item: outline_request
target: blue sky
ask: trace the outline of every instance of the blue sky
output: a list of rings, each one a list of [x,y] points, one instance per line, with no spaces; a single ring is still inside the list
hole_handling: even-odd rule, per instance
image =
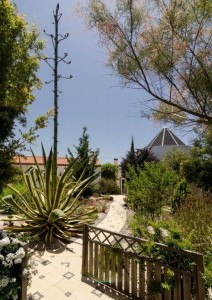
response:
[[[70,35],[68,39],[61,44],[60,53],[67,52],[72,63],[69,65],[61,65],[60,72],[63,76],[73,75],[72,80],[64,80],[60,82],[59,87],[63,92],[60,96],[59,103],[59,139],[58,148],[59,156],[64,156],[67,152],[68,147],[73,150],[73,145],[78,145],[78,140],[82,133],[83,126],[87,126],[90,137],[90,145],[93,150],[99,147],[100,151],[100,163],[111,162],[116,158],[120,160],[130,148],[131,138],[133,136],[136,149],[146,146],[158,132],[162,129],[162,125],[153,123],[152,121],[145,119],[139,117],[139,111],[138,102],[145,98],[145,93],[139,90],[124,89],[118,85],[119,81],[115,76],[111,76],[111,70],[105,66],[106,60],[106,55],[103,48],[98,46],[98,35],[93,31],[85,30],[84,25],[82,20],[73,14],[73,8],[77,5],[77,0],[59,0],[60,11],[63,15],[60,22],[60,33],[64,34],[68,32]],[[26,15],[30,23],[35,22],[41,30],[45,29],[49,33],[54,33],[53,20],[53,11],[59,1],[51,0],[15,0],[20,12]],[[34,118],[54,106],[53,101],[52,85],[44,85],[42,90],[35,92],[36,100],[30,108],[29,113],[29,126]],[[40,136],[33,148],[34,152],[39,156],[41,153],[40,148],[41,141],[48,151],[52,145],[53,127],[52,121],[48,127],[40,132]],[[38,74],[43,82],[51,80],[51,69],[43,62]],[[51,42],[41,31],[41,36],[46,39],[46,54],[52,54],[52,47]],[[183,133],[175,130],[175,132],[186,144],[188,137],[183,135]]]

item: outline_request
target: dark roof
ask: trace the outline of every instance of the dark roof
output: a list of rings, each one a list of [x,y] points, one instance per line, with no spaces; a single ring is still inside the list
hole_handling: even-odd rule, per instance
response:
[[[176,135],[167,128],[163,128],[155,137],[148,145],[147,147],[150,148],[157,146],[174,146],[185,145]]]

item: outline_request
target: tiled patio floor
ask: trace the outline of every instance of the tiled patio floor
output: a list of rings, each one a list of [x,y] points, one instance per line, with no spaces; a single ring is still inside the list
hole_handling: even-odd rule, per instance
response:
[[[64,248],[54,252],[53,251],[49,252],[45,251],[44,253],[36,252],[33,258],[35,262],[38,273],[37,275],[33,276],[31,286],[28,290],[28,300],[37,300],[41,299],[46,300],[60,300],[64,299],[79,300],[92,300],[99,299],[103,300],[112,298],[101,291],[81,281],[82,250],[82,239],[76,239],[75,241]],[[99,227],[117,232],[121,231],[126,221],[126,211],[123,206],[123,196],[114,196],[114,200],[111,205],[107,217],[97,226]]]

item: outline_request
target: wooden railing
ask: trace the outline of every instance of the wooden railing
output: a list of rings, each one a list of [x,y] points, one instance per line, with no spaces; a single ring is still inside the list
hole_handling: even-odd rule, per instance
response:
[[[84,225],[83,242],[82,280],[92,283],[106,290],[112,290],[126,296],[130,299],[135,299],[148,300],[152,299],[163,300],[205,300],[205,291],[204,282],[202,278],[203,270],[203,258],[202,254],[188,251],[174,249],[162,244],[155,243],[153,248],[149,252],[149,245],[148,241],[123,235],[92,226]]]

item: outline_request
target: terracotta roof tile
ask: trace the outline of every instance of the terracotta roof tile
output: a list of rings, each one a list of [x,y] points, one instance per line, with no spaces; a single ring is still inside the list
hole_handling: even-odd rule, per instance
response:
[[[14,163],[16,164],[29,165],[34,165],[34,160],[33,156],[26,156],[22,157],[16,156],[14,158]],[[63,157],[58,157],[57,160],[57,165],[60,166],[66,166],[68,165],[68,161],[67,158]],[[39,165],[42,165],[43,163],[43,157],[41,156],[36,156],[36,159]],[[100,161],[98,159],[96,165],[98,166],[100,165]]]
[[[34,160],[33,156],[26,156],[22,157],[16,156],[14,158],[14,162],[15,164],[19,164],[21,163],[23,165],[34,165]],[[57,160],[57,164],[61,166],[65,166],[68,165],[68,162],[66,158],[64,157],[58,157]],[[36,156],[36,159],[39,165],[42,165],[43,163],[43,157],[41,156]]]

